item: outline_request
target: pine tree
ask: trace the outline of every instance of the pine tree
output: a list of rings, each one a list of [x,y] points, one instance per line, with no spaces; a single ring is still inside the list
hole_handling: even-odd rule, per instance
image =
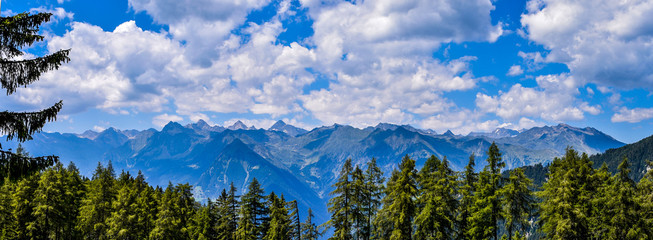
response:
[[[386,198],[392,199],[390,200],[388,205],[384,205],[383,208],[387,208],[387,217],[392,223],[392,228],[389,238],[390,240],[411,239],[412,237],[412,222],[415,216],[416,208],[415,200],[417,196],[417,185],[416,181],[417,173],[415,169],[415,161],[406,155],[402,160],[399,166],[399,171],[392,172],[398,176],[392,178],[395,182],[392,186],[388,186]]]
[[[373,223],[372,239],[381,239],[383,240],[390,239],[394,225],[394,221],[391,218],[391,210],[390,206],[395,200],[395,194],[391,194],[393,190],[397,187],[397,183],[400,173],[397,169],[394,169],[384,189],[384,196],[381,201],[382,205],[381,209],[378,211]]]
[[[112,205],[112,211],[106,222],[108,228],[107,231],[107,237],[111,239],[135,239],[139,226],[138,221],[136,201],[139,193],[134,180],[129,174],[123,171],[117,181],[116,187],[120,187],[116,198]]]
[[[362,240],[369,240],[371,236],[374,231],[373,226],[374,219],[381,205],[381,201],[383,197],[384,187],[384,180],[383,173],[379,167],[377,166],[376,159],[372,157],[372,160],[368,163],[364,178],[365,178],[366,193],[367,195],[365,201],[368,205],[363,211],[364,215],[366,216],[367,222],[362,232]]]
[[[218,234],[218,239],[223,240],[231,240],[236,239],[235,233],[238,227],[238,220],[239,208],[238,197],[236,194],[236,189],[231,182],[229,194],[224,188],[217,202],[219,215],[217,230]]]
[[[0,239],[8,239],[12,238],[15,234],[15,222],[12,214],[12,210],[11,206],[12,200],[11,192],[13,191],[13,185],[8,181],[3,181],[3,183],[0,187]]]
[[[63,239],[77,239],[81,238],[81,233],[77,230],[79,212],[82,202],[87,190],[83,179],[79,170],[72,161],[63,172],[64,174],[64,196],[62,196],[64,205],[62,207],[64,215],[63,217],[65,223],[63,231]]]
[[[532,185],[532,180],[525,176],[523,169],[519,168],[510,171],[510,175],[505,185],[501,190],[501,194],[503,195],[503,219],[505,219],[504,223],[507,233],[508,239],[512,240],[515,233],[522,233],[528,230],[529,225],[528,221],[533,210],[535,203],[530,188]]]
[[[159,205],[157,218],[154,225],[154,228],[150,234],[150,239],[190,239],[191,235],[188,228],[191,220],[195,213],[194,198],[192,197],[190,184],[178,184],[174,186],[170,182],[162,197]]]
[[[334,189],[331,193],[332,197],[328,203],[328,209],[331,214],[331,218],[326,224],[335,228],[334,235],[329,239],[339,239],[341,240],[352,239],[351,231],[352,221],[352,198],[351,179],[350,177],[353,171],[352,166],[351,159],[347,159],[343,165],[337,182],[333,185]]]
[[[294,240],[301,240],[301,222],[299,212],[298,204],[297,200],[293,200],[293,201],[288,202],[286,207],[291,210],[290,215],[289,213],[290,221],[290,227],[289,234],[291,239]]]
[[[643,237],[649,239],[653,238],[653,162],[647,162],[647,172],[637,185],[637,194],[636,199],[638,203],[641,207],[640,215],[638,218],[642,220],[643,229],[642,233]]]
[[[351,221],[353,233],[353,239],[363,239],[366,234],[366,225],[368,221],[365,214],[365,208],[369,207],[368,200],[368,195],[363,172],[357,165],[352,173],[350,185],[351,193]]]
[[[101,163],[99,163],[88,186],[88,192],[86,196],[82,201],[82,205],[80,211],[78,228],[82,233],[83,237],[89,239],[107,239],[107,232],[108,228],[105,221],[110,217],[113,210],[112,206],[113,202],[116,198],[116,191],[115,187],[116,183],[115,174],[111,163],[110,161],[106,169],[104,168]]]
[[[154,228],[158,212],[158,207],[160,198],[157,195],[157,191],[146,183],[140,170],[135,180],[135,186],[138,192],[138,195],[136,199],[136,214],[137,220],[134,237],[137,239],[147,239],[150,233]]]
[[[217,224],[217,214],[215,214],[216,208],[215,204],[208,198],[206,206],[201,206],[196,213],[191,224],[191,239],[202,240],[217,239],[218,235],[215,227]]]
[[[236,233],[236,239],[240,240],[259,239],[265,236],[265,231],[267,230],[268,218],[268,210],[263,201],[264,198],[263,193],[264,191],[256,178],[254,178],[248,187],[248,192],[243,195],[241,199],[240,214],[240,219]]]
[[[41,13],[33,14],[23,13],[14,16],[6,17],[0,17],[0,65],[0,82],[3,88],[7,90],[7,95],[11,95],[20,87],[26,87],[39,79],[42,73],[57,69],[61,64],[69,61],[68,55],[70,50],[61,50],[46,56],[25,60],[16,60],[25,53],[19,49],[30,46],[36,42],[44,40],[44,36],[38,35],[40,25],[50,20],[52,13]],[[20,142],[31,140],[33,134],[41,131],[46,122],[57,120],[56,116],[63,106],[61,101],[51,107],[35,112],[12,112],[6,111],[0,112],[0,134],[7,134],[7,141],[15,138]],[[0,145],[0,180],[7,178],[11,180],[16,180],[44,169],[58,161],[57,156],[31,157],[23,156],[2,150]]]
[[[606,163],[604,162],[600,168],[593,173],[591,185],[595,191],[591,196],[591,209],[588,218],[589,231],[591,236],[597,238],[605,237],[607,233],[611,216],[606,209],[608,209],[608,202],[614,197],[610,191],[611,189],[611,183],[612,179]]]
[[[266,233],[262,240],[289,240],[291,239],[289,234],[290,230],[290,221],[283,197],[279,198],[272,192],[268,197],[268,204],[270,212],[270,220],[269,229]]]
[[[478,180],[478,174],[474,171],[475,163],[475,155],[473,154],[469,156],[469,161],[465,168],[460,184],[460,202],[458,210],[458,214],[457,218],[458,226],[457,239],[470,239],[467,233],[469,230],[470,222],[469,224],[469,219],[471,215],[471,209],[474,202],[475,185]]]
[[[15,236],[22,236],[22,239],[26,239],[28,235],[28,231],[27,228],[30,223],[34,221],[33,211],[35,202],[33,201],[34,197],[34,193],[38,187],[38,183],[41,173],[37,173],[24,178],[17,182],[15,189],[12,195],[12,199],[11,206],[13,210],[12,213],[15,223],[13,226],[15,227]]]
[[[472,207],[471,216],[469,219],[470,223],[468,234],[471,239],[498,239],[498,226],[501,219],[501,197],[499,191],[502,185],[501,169],[506,166],[502,160],[501,155],[496,144],[492,143],[487,153],[487,164],[479,175],[479,180],[476,186],[476,194],[475,201]]]
[[[312,219],[314,216],[312,212],[312,209],[308,209],[307,217],[304,223],[302,223],[302,233],[301,240],[316,240],[324,234],[320,231],[318,226],[314,223]]]
[[[64,204],[62,196],[64,193],[64,184],[62,180],[63,176],[63,167],[61,163],[57,163],[54,168],[50,168],[42,174],[35,192],[34,204],[34,221],[29,224],[27,228],[29,236],[33,239],[63,239],[62,233],[64,222],[64,214],[63,210]]]
[[[415,239],[453,239],[455,226],[455,213],[458,203],[456,197],[457,193],[456,184],[456,177],[453,171],[449,168],[446,156],[441,162],[436,156],[432,155],[426,162],[424,166],[419,173],[419,177],[420,193],[418,199],[420,209],[415,221],[416,228]]]
[[[635,196],[636,190],[634,181],[629,177],[630,169],[629,170],[630,165],[627,158],[624,158],[618,167],[618,172],[612,177],[610,189],[609,191],[612,196],[607,203],[607,209],[605,209],[610,216],[607,235],[605,239],[640,239],[644,235],[639,216],[640,208],[639,204],[635,200]]]
[[[596,193],[596,189],[593,183],[593,177],[594,171],[587,155],[583,153],[580,157],[575,150],[568,148],[563,158],[555,158],[549,167],[550,171],[548,175],[548,179],[543,186],[543,190],[537,193],[542,202],[540,204],[540,230],[550,239],[589,239],[592,235],[590,231],[592,214],[592,198]]]

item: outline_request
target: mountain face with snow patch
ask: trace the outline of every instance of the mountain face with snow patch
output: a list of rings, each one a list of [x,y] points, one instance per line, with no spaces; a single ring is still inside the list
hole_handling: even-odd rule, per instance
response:
[[[577,128],[562,124],[555,126],[538,127],[518,132],[501,128],[494,132],[467,136],[455,135],[449,131],[440,135],[432,131],[390,124],[381,124],[361,129],[345,125],[324,126],[307,131],[279,121],[267,130],[248,127],[239,121],[228,127],[212,126],[203,121],[184,126],[170,121],[161,131],[150,129],[142,131],[122,131],[112,128],[99,132],[88,132],[81,134],[41,133],[34,135],[34,140],[22,144],[32,156],[58,154],[64,162],[74,161],[84,175],[90,176],[98,161],[105,163],[112,160],[115,169],[124,169],[134,172],[141,170],[152,184],[164,186],[169,182],[187,182],[196,186],[195,192],[203,196],[214,198],[232,183],[243,193],[251,179],[256,178],[268,192],[273,191],[278,194],[285,194],[287,199],[298,199],[304,210],[311,206],[320,220],[327,220],[326,204],[340,168],[347,158],[362,167],[372,158],[377,158],[377,163],[388,176],[403,156],[410,155],[420,167],[429,156],[447,157],[455,170],[463,170],[471,153],[476,155],[478,170],[484,165],[485,153],[492,142],[497,142],[508,168],[551,161],[554,157],[562,155],[567,145],[591,154],[603,152],[607,149],[619,147],[625,144],[593,128]],[[15,142],[1,142],[5,149],[15,147]]]

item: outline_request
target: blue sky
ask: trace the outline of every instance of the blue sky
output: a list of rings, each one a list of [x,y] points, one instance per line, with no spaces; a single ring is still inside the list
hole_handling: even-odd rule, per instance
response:
[[[4,99],[1,108],[21,111],[42,109],[63,98],[64,107],[57,122],[47,125],[46,131],[79,132],[89,129],[101,130],[110,127],[133,129],[159,128],[169,121],[188,123],[203,119],[212,124],[229,125],[238,120],[266,129],[278,119],[306,129],[337,123],[363,127],[386,122],[464,134],[474,131],[490,131],[498,127],[517,129],[564,123],[580,127],[594,127],[624,142],[633,142],[653,134],[653,27],[653,2],[647,1],[576,0],[468,0],[364,0],[241,0],[32,0],[2,1],[3,16],[27,11],[55,13],[52,21],[41,28],[47,40],[24,50],[32,57],[71,47],[72,61],[56,71],[44,75],[40,81]]]

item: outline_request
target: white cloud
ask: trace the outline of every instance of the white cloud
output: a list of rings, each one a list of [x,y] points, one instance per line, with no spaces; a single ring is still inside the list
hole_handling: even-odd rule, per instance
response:
[[[653,108],[639,108],[629,109],[625,107],[621,107],[611,118],[611,122],[623,122],[636,123],[645,120],[653,118]]]
[[[162,127],[163,127],[170,122],[179,122],[183,120],[183,117],[176,115],[162,114],[154,117],[153,116],[152,122],[155,126]]]
[[[109,112],[124,113],[125,108],[151,112],[161,111],[166,102],[165,88],[180,83],[177,77],[181,68],[177,63],[183,51],[178,44],[166,38],[164,34],[143,31],[131,21],[120,25],[112,32],[105,32],[99,27],[83,23],[74,22],[71,30],[62,36],[56,36],[48,40],[48,50],[52,52],[62,49],[72,49],[70,55],[71,61],[56,71],[48,72],[37,82],[16,94],[15,99],[20,103],[42,106],[65,98],[64,112],[72,113],[81,112],[91,108],[102,109]]]
[[[529,12],[522,15],[521,23],[527,30],[529,39],[544,45],[550,52],[546,60],[552,62],[562,62],[568,66],[575,77],[584,82],[592,82],[623,89],[642,88],[653,88],[653,69],[649,67],[653,64],[653,30],[653,2],[644,0],[624,1],[600,0],[531,0],[528,5]]]
[[[585,102],[578,101],[575,96],[579,94],[578,89],[578,82],[572,77],[565,74],[559,75],[550,75],[540,76],[536,78],[538,84],[538,88],[530,88],[524,87],[520,84],[513,85],[508,92],[501,92],[496,96],[491,96],[481,93],[477,94],[476,104],[478,110],[495,114],[503,119],[511,121],[523,117],[532,117],[552,121],[580,120],[584,118],[584,113],[587,112],[594,115],[600,113],[600,107],[596,106],[591,106]]]
[[[510,67],[507,74],[505,75],[510,76],[517,76],[523,74],[523,70],[520,65],[514,65]]]
[[[59,7],[52,9],[47,8],[43,7],[39,7],[37,8],[32,8],[28,11],[33,12],[37,12],[41,13],[46,12],[51,13],[53,14],[51,20],[52,21],[57,22],[65,19],[72,20],[74,16],[74,13],[68,12],[64,9],[60,7]]]
[[[206,66],[210,65],[213,58],[218,57],[218,52],[216,46],[221,46],[224,41],[228,39],[232,30],[245,22],[248,13],[253,10],[267,5],[271,0],[247,0],[243,1],[223,0],[129,0],[128,2],[131,9],[137,12],[147,12],[156,22],[168,25],[170,30],[170,34],[177,40],[186,42],[189,59],[193,62]]]

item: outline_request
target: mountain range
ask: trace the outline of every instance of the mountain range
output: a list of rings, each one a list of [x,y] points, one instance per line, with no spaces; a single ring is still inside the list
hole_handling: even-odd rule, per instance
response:
[[[405,125],[382,123],[374,127],[360,128],[337,124],[315,128],[309,131],[279,121],[267,129],[249,127],[239,121],[230,126],[211,126],[202,120],[185,126],[172,121],[160,130],[121,130],[109,128],[101,132],[87,131],[81,134],[61,133],[39,133],[34,135],[34,140],[22,143],[26,150],[35,156],[56,154],[65,162],[74,162],[86,176],[90,176],[98,161],[104,164],[111,161],[115,168],[133,172],[141,170],[151,183],[165,186],[169,182],[187,182],[195,186],[194,193],[197,198],[214,197],[232,182],[243,193],[251,179],[257,178],[267,192],[284,193],[288,200],[297,199],[305,211],[310,206],[316,214],[317,220],[327,221],[328,217],[326,206],[332,187],[345,160],[350,157],[353,163],[362,167],[374,157],[385,174],[389,175],[403,156],[408,155],[417,161],[419,168],[431,154],[442,158],[446,156],[454,170],[462,170],[471,154],[475,154],[478,170],[484,166],[485,152],[493,141],[497,143],[508,168],[549,162],[555,157],[563,154],[566,147],[570,146],[581,152],[592,154],[602,153],[611,148],[622,147],[623,143],[593,128],[578,128],[564,124],[534,128],[518,131],[507,129],[500,129],[487,133],[472,133],[466,136],[456,135],[449,131],[442,134]],[[0,142],[5,149],[17,147],[15,142]]]

